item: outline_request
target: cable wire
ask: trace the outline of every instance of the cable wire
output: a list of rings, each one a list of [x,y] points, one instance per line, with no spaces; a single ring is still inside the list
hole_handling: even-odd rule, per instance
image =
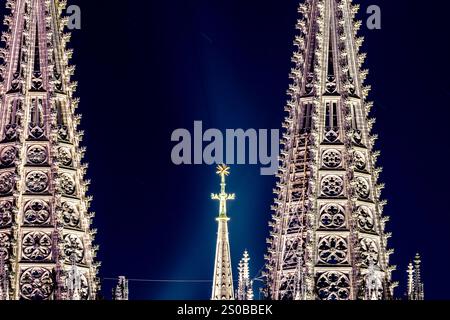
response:
[[[211,283],[214,281],[210,280],[189,280],[185,279],[181,280],[177,279],[126,279],[130,282],[145,282],[164,283]],[[104,280],[112,280],[116,282],[117,278],[101,278]],[[233,281],[237,283],[237,280]]]

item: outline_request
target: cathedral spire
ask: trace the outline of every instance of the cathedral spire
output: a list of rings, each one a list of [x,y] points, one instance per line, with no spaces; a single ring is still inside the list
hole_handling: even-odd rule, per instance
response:
[[[11,10],[4,20],[8,29],[1,38],[6,44],[0,51],[0,56],[3,61],[0,72],[0,249],[9,277],[6,277],[11,299],[32,300],[95,299],[99,286],[97,276],[99,263],[95,261],[97,248],[93,243],[96,231],[90,227],[94,213],[89,212],[91,197],[87,195],[89,181],[85,179],[87,165],[83,163],[84,148],[80,146],[83,133],[77,130],[81,117],[75,113],[79,101],[73,96],[77,83],[71,80],[74,70],[69,64],[72,52],[66,47],[71,35],[63,30],[68,20],[61,16],[66,4],[66,0],[6,0],[7,8]]]
[[[421,278],[421,265],[422,261],[419,253],[417,253],[414,259],[414,263],[409,263],[407,272],[408,276],[408,281],[407,294],[408,300],[424,300],[424,285]]]
[[[119,276],[117,285],[116,286],[113,290],[113,300],[129,300],[129,298],[128,279],[124,276]]]
[[[408,300],[412,300],[414,288],[414,268],[412,263],[411,261],[408,265],[407,272],[408,277],[407,286],[407,296]]]
[[[253,300],[254,296],[253,289],[253,282],[250,278],[250,273],[249,264],[250,258],[247,250],[246,249],[241,260],[238,267],[239,275],[238,281],[237,300]]]
[[[212,300],[234,300],[234,295],[231,258],[230,249],[228,227],[228,223],[229,219],[227,215],[227,201],[235,199],[235,194],[226,194],[226,177],[230,174],[228,165],[219,165],[216,172],[221,178],[221,192],[218,194],[212,194],[211,199],[219,201],[219,215],[216,219],[218,223],[218,228],[216,250],[214,273],[212,296]]]
[[[265,276],[267,280],[266,294],[268,298],[278,300],[303,299],[307,300],[392,299],[395,284],[391,280],[391,273],[396,268],[389,264],[389,257],[394,251],[386,247],[390,235],[384,229],[389,219],[382,213],[387,202],[380,199],[384,185],[377,182],[381,171],[376,164],[378,152],[373,149],[376,138],[371,132],[374,121],[369,115],[372,104],[366,101],[370,87],[363,84],[368,72],[362,69],[365,55],[359,51],[363,39],[356,34],[362,23],[354,20],[358,7],[349,0],[303,0],[299,7],[300,18],[297,23],[299,33],[294,42],[296,48],[292,60],[294,64],[290,77],[292,81],[288,91],[289,99],[285,109],[288,113],[282,126],[287,129],[283,136],[281,156],[272,217]]]

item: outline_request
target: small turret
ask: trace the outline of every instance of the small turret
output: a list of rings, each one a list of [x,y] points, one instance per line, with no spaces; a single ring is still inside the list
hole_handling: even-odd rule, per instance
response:
[[[243,255],[238,267],[239,275],[238,285],[237,296],[236,295],[237,300],[253,300],[254,296],[253,289],[253,282],[250,278],[249,263],[250,259],[247,249]]]
[[[407,296],[408,300],[424,300],[424,285],[421,278],[421,265],[422,261],[419,253],[417,253],[414,259],[414,263],[410,262],[407,271],[408,277]]]
[[[116,286],[113,290],[112,300],[129,300],[129,296],[128,279],[124,276],[119,276],[117,285]]]

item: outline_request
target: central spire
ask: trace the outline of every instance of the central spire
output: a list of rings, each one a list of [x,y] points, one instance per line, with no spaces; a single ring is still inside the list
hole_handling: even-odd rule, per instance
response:
[[[216,172],[221,178],[221,192],[218,194],[212,194],[211,197],[214,200],[219,200],[220,204],[219,211],[219,218],[227,218],[227,201],[236,199],[235,198],[235,194],[227,194],[226,191],[226,176],[230,175],[229,168],[229,167],[225,165],[219,165],[217,168],[217,172]]]
[[[219,209],[219,215],[217,219],[218,227],[215,262],[214,275],[212,294],[212,300],[234,300],[234,294],[232,273],[230,247],[229,241],[228,224],[229,219],[227,215],[227,201],[235,199],[235,194],[226,194],[226,177],[230,174],[228,165],[219,165],[216,172],[221,178],[221,190],[219,194],[212,194],[211,197],[214,200],[219,200],[220,204]]]

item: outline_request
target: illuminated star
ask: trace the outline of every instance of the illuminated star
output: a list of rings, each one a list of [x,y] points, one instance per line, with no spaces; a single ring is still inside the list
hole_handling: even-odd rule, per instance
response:
[[[224,176],[228,176],[230,174],[229,169],[231,168],[225,165],[226,164],[222,164],[217,167],[217,172],[215,172],[219,175]]]

